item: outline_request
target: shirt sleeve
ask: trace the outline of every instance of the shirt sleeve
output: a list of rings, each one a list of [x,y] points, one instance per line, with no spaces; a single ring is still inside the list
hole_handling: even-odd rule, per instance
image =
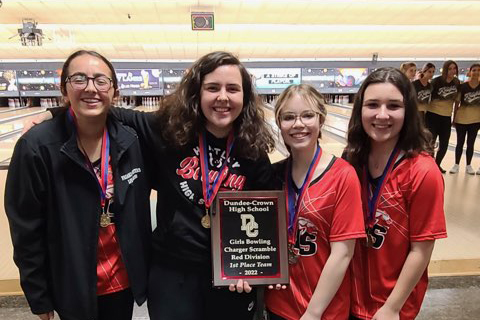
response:
[[[361,194],[360,183],[354,169],[349,164],[337,178],[341,181],[338,186],[336,201],[332,221],[329,240],[333,242],[365,237],[365,230],[362,205],[361,200]]]
[[[155,148],[160,141],[160,133],[156,127],[156,118],[155,113],[151,112],[145,112],[122,108],[111,108],[111,112],[118,120],[124,124],[133,128],[138,134],[140,139],[147,147],[151,148]]]
[[[271,164],[267,154],[263,153],[260,158],[254,161],[252,168],[255,168],[250,172],[250,176],[246,179],[252,179],[252,184],[249,183],[250,189],[257,190],[276,190],[281,189],[281,183],[274,171],[272,164]]]
[[[418,159],[411,177],[412,185],[410,193],[409,209],[410,225],[410,241],[425,241],[438,239],[447,237],[444,209],[444,183],[443,178],[433,159],[425,158]]]
[[[46,206],[43,200],[47,199],[45,185],[48,181],[46,166],[36,150],[31,147],[25,139],[21,138],[16,144],[7,176],[5,195],[5,209],[9,223],[11,236],[14,249],[14,262],[19,267],[21,285],[33,313],[38,314],[44,313],[54,310],[48,282],[47,240],[46,242],[47,229]]]

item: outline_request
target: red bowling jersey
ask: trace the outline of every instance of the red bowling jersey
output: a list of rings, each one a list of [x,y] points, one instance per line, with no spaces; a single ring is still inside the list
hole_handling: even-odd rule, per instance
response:
[[[377,209],[374,226],[368,236],[371,240],[371,245],[367,247],[365,239],[357,242],[354,257],[351,264],[352,276],[352,314],[361,319],[371,319],[378,309],[382,307],[395,285],[411,247],[411,242],[427,241],[446,237],[446,226],[443,206],[444,202],[444,185],[443,178],[433,158],[425,154],[421,154],[415,157],[402,159],[398,163],[388,178]],[[414,319],[419,312],[427,287],[428,279],[426,270],[406,301],[400,313],[400,319]]]
[[[97,295],[103,295],[121,291],[129,287],[128,275],[121,254],[120,247],[116,233],[116,225],[113,223],[106,227],[99,227],[99,235],[97,249]],[[108,173],[108,177],[106,195],[110,202],[110,206],[113,203],[114,185],[112,170],[109,157]],[[100,168],[100,161],[94,168],[95,172],[99,181],[101,181]]]
[[[290,284],[286,290],[266,290],[266,305],[270,311],[286,319],[297,320],[304,314],[316,287],[324,266],[330,254],[330,242],[343,241],[358,238],[364,238],[365,234],[363,214],[361,205],[360,184],[354,169],[344,159],[334,158],[323,174],[311,182],[301,203],[301,208],[298,214],[295,249],[299,257],[296,263],[289,265]],[[347,319],[349,315],[350,297],[350,274],[347,269],[345,277],[338,291],[325,311],[321,319]]]

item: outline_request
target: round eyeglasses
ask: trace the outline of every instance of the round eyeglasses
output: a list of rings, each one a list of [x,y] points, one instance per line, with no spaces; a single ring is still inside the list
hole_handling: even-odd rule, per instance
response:
[[[111,88],[112,84],[112,79],[104,75],[100,75],[93,77],[89,77],[85,75],[81,74],[75,74],[67,77],[66,82],[70,83],[73,89],[78,90],[84,90],[88,85],[89,80],[92,80],[95,87],[98,91],[105,92]]]
[[[296,113],[291,112],[287,112],[280,114],[279,118],[280,124],[288,127],[293,126],[297,119],[300,119],[301,123],[302,123],[306,126],[311,126],[315,124],[317,117],[319,113],[312,110],[306,110],[297,115]]]

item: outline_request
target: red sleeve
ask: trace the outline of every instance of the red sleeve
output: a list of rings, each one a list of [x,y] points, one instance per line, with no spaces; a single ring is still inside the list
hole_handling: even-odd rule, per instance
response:
[[[444,209],[444,182],[441,174],[432,157],[429,157],[420,155],[413,169],[411,178],[412,186],[410,193],[409,206],[410,228],[410,241],[425,241],[438,239],[447,237]]]
[[[340,170],[337,175],[336,178],[338,182],[336,202],[331,225],[329,241],[333,242],[365,237],[365,231],[363,213],[361,199],[361,193],[359,180],[353,168],[343,160],[336,160],[342,162],[345,167]]]

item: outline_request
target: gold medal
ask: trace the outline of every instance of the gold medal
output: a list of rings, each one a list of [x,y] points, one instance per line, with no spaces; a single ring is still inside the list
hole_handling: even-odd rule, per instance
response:
[[[208,213],[204,215],[201,219],[201,224],[204,228],[209,229],[211,227],[210,222],[210,217]]]
[[[104,228],[110,225],[111,223],[111,219],[109,215],[105,213],[102,213],[100,217],[100,226]]]

